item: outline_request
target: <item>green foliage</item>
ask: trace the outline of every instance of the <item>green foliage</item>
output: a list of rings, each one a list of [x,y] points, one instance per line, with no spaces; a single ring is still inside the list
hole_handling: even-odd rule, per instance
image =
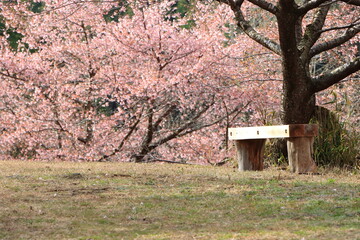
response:
[[[6,31],[7,35],[8,33],[7,41],[9,42],[10,46],[13,50],[17,50],[19,47],[19,43],[20,45],[22,38],[25,36],[20,33],[19,33],[14,29],[11,28]]]
[[[264,153],[264,161],[265,165],[270,166],[276,166],[287,167],[288,162],[287,159],[287,146],[286,139],[269,139],[266,143]]]
[[[187,20],[187,23],[182,25],[180,25],[180,28],[186,29],[188,30],[194,27],[195,25],[196,27],[196,23],[195,20],[191,19],[192,20]]]
[[[193,2],[189,0],[178,0],[173,4],[171,5],[169,10],[166,14],[166,18],[164,19],[171,21],[176,21],[179,17],[182,18],[186,17],[188,13],[192,10],[193,6]]]
[[[131,17],[135,15],[134,14],[133,10],[128,2],[124,1],[119,1],[118,6],[114,6],[105,14],[103,16],[106,22],[108,23],[113,21],[118,23],[120,19],[127,16]]]
[[[321,166],[351,167],[359,165],[359,162],[357,158],[359,151],[360,139],[359,133],[352,129],[343,122],[341,122],[336,114],[325,108],[321,107],[317,107],[315,115],[311,122],[319,125],[319,136],[315,137],[314,148],[314,157],[317,164]]]
[[[223,31],[226,39],[223,43],[224,47],[227,47],[235,43],[237,38],[241,31],[235,24],[227,23],[224,26],[226,30]]]
[[[46,2],[41,1],[37,2],[33,1],[31,1],[29,6],[28,9],[33,12],[35,13],[39,13],[43,12],[46,4],[44,3]]]
[[[16,31],[16,29],[10,27],[9,29],[6,25],[6,21],[4,17],[0,15],[0,36],[2,37],[7,36],[6,40],[7,40],[10,46],[13,50],[17,50],[22,39],[23,39],[24,35]]]
[[[97,113],[101,115],[110,116],[116,113],[119,106],[119,104],[117,101],[113,101],[101,98],[98,98],[94,100],[92,104],[95,108]]]
[[[195,20],[191,18],[191,14],[193,10],[194,6],[194,2],[190,0],[178,0],[173,4],[171,5],[169,10],[168,11],[165,16],[165,20],[173,22],[177,21],[179,18],[183,18],[187,17],[191,19],[187,20],[186,24],[181,25],[180,28],[186,29],[190,29],[197,25]]]
[[[6,26],[6,20],[1,14],[0,17],[0,37],[6,37],[6,39],[10,47],[13,51],[28,51],[31,53],[37,52],[39,50],[30,48],[29,44],[21,41],[24,37],[24,35],[18,32],[15,28],[9,27]]]

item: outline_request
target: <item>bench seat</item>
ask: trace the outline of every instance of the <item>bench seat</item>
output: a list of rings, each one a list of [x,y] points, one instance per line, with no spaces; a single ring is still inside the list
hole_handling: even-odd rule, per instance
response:
[[[316,172],[316,166],[314,160],[312,159],[314,138],[318,133],[318,126],[315,124],[290,124],[288,125],[264,126],[252,127],[230,128],[228,130],[229,139],[235,141],[235,144],[237,152],[236,157],[238,161],[240,171],[251,170],[263,170],[263,159],[265,143],[266,139],[273,138],[287,138],[287,146],[290,170],[299,173],[311,173]]]

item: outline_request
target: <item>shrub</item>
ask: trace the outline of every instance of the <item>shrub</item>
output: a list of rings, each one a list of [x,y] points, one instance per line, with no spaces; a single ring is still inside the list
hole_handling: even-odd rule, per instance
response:
[[[264,162],[265,166],[284,166],[284,167],[288,164],[287,155],[287,146],[286,139],[280,139],[282,138],[278,139],[268,139],[265,146],[264,157]]]
[[[314,147],[314,158],[317,165],[321,166],[344,167],[352,167],[359,166],[359,159],[358,159],[360,140],[359,133],[345,122],[341,122],[336,113],[331,111],[326,108],[317,106],[314,116],[311,122],[319,125],[319,135],[315,138]]]
[[[12,158],[17,159],[24,159],[22,158],[30,159],[34,158],[36,155],[36,150],[34,147],[30,147],[25,141],[18,140],[13,144],[8,152],[8,153]]]

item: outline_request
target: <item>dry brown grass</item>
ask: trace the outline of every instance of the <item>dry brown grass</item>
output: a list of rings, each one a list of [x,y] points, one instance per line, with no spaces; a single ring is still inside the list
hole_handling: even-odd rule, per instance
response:
[[[239,173],[233,168],[185,165],[114,163],[81,163],[61,162],[53,163],[6,161],[0,161],[0,202],[0,239],[341,239],[360,239],[360,177],[357,172],[333,171],[323,171],[324,175],[298,175],[274,169],[269,169],[262,172],[251,172]]]

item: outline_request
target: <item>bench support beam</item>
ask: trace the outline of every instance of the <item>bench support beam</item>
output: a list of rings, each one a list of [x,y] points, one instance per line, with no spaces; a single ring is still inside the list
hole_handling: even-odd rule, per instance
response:
[[[314,137],[295,137],[287,139],[287,146],[289,165],[290,171],[297,173],[316,173],[317,169],[315,162],[312,157],[313,153],[313,149]]]
[[[258,171],[263,170],[263,159],[265,144],[266,139],[250,139],[248,140],[237,140],[235,141],[235,145],[237,150],[237,154],[238,166],[239,171],[253,170],[257,170]]]

